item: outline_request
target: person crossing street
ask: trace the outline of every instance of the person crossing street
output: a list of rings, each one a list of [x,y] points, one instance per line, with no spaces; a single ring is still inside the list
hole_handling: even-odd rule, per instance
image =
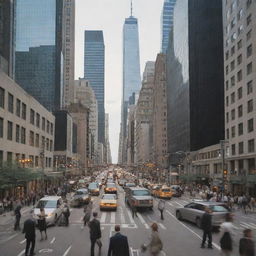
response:
[[[163,212],[165,208],[165,201],[162,199],[160,199],[158,205],[158,210],[160,211],[161,219],[162,220],[164,220],[163,213]]]
[[[25,256],[30,256],[34,255],[35,241],[36,236],[35,227],[35,221],[31,219],[33,218],[28,218],[24,223],[23,233],[25,234],[26,242]],[[30,248],[30,253],[29,251]]]
[[[203,230],[203,236],[202,241],[201,248],[205,248],[205,243],[208,236],[208,247],[209,249],[213,249],[212,244],[212,220],[211,211],[210,209],[206,207],[205,210],[205,212],[202,217],[201,226]]]

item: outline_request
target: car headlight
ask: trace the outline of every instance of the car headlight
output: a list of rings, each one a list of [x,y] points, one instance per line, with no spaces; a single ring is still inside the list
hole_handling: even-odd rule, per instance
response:
[[[52,213],[48,213],[50,214],[46,215],[46,217],[51,217],[55,214]]]

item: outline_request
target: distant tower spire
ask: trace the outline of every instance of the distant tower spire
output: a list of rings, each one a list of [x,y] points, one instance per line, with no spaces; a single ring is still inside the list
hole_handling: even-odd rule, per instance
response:
[[[133,16],[133,4],[132,0],[131,1],[131,16]]]

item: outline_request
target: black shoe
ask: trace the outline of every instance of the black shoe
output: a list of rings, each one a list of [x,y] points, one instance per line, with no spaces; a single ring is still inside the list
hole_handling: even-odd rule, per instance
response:
[[[203,245],[201,245],[201,248],[205,248],[205,246]]]
[[[213,249],[213,247],[212,246],[208,246],[208,249]]]

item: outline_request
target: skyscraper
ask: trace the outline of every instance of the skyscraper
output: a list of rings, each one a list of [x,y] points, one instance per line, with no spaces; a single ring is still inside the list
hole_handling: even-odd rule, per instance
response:
[[[84,53],[84,78],[90,82],[90,85],[94,91],[98,104],[98,142],[105,144],[105,110],[104,104],[105,102],[104,91],[105,59],[105,48],[104,44],[103,31],[89,31],[85,30]]]
[[[62,95],[63,90],[62,86],[63,66],[63,56],[61,51],[62,43],[62,22],[63,0],[16,0],[15,13],[16,28],[15,37],[15,81],[49,110],[56,110],[61,107]]]
[[[165,53],[168,46],[169,39],[169,35],[171,30],[173,26],[173,16],[174,8],[176,1],[177,0],[165,0],[164,3],[161,18],[161,50],[164,54]]]
[[[132,5],[131,7],[131,16],[125,19],[125,22],[123,28],[123,85],[122,96],[121,123],[119,143],[119,162],[125,162],[126,148],[127,126],[127,117],[129,103],[129,99],[134,93],[138,93],[140,89],[141,85],[140,66],[139,39],[138,28],[138,23],[137,18],[133,17],[132,10]]]

